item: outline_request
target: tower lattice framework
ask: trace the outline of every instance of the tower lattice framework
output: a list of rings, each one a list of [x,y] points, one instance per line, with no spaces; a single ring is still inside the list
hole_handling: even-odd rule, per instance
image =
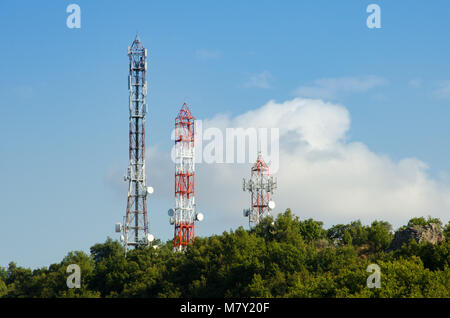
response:
[[[146,79],[147,65],[147,49],[144,48],[138,36],[136,37],[132,44],[128,49],[129,63],[129,77],[128,81],[129,93],[129,165],[125,180],[129,182],[126,215],[124,219],[122,239],[125,251],[131,247],[150,244],[152,236],[149,233],[149,227],[147,209],[147,194],[148,190],[146,181],[145,160],[145,126],[147,107],[146,101],[147,91],[147,83]]]
[[[192,115],[188,105],[184,103],[175,120],[175,151],[176,157],[175,180],[175,209],[172,221],[174,224],[174,250],[181,250],[185,247],[193,242],[195,238],[195,228],[194,223],[197,217],[195,210],[195,159],[194,154],[195,150],[194,123],[195,119]]]
[[[243,179],[243,191],[248,191],[251,195],[251,205],[250,209],[244,209],[244,216],[249,218],[249,227],[251,228],[256,225],[265,217],[269,215],[271,210],[275,207],[275,203],[271,198],[275,189],[277,188],[277,181],[271,176],[269,167],[264,160],[261,153],[259,151],[257,159],[251,170],[251,176],[249,180]]]

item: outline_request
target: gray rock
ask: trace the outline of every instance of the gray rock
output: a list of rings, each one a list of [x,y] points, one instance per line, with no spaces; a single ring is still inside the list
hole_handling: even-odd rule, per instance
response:
[[[412,238],[418,243],[427,242],[434,244],[445,240],[442,230],[437,224],[432,223],[424,226],[416,225],[402,229],[398,230],[395,234],[394,238],[388,250],[396,250],[401,248],[404,243],[408,244]]]

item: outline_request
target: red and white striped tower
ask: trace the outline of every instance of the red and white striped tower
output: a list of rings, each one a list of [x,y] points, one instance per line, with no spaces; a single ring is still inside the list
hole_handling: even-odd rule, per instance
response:
[[[275,203],[271,200],[271,196],[277,187],[277,182],[270,174],[269,167],[265,162],[260,151],[259,153],[256,162],[251,169],[251,177],[249,180],[243,179],[243,190],[251,193],[251,209],[244,209],[244,217],[249,217],[249,224],[250,228],[258,224],[261,219],[269,215],[271,210],[275,209]]]
[[[175,120],[175,152],[176,158],[175,181],[175,210],[169,209],[170,223],[175,225],[174,232],[174,250],[180,251],[195,240],[195,232],[194,221],[201,221],[204,215],[200,213],[197,214],[195,210],[195,159],[194,154],[195,150],[194,125],[195,118],[192,115],[188,105],[184,103]]]

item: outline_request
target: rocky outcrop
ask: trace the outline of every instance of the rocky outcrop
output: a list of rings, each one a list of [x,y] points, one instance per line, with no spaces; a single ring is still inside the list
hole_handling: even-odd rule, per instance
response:
[[[396,250],[401,248],[404,243],[408,244],[412,238],[418,243],[427,242],[435,244],[444,240],[445,239],[442,231],[437,224],[432,223],[424,226],[416,225],[401,229],[396,232],[393,240],[390,245],[389,250]]]

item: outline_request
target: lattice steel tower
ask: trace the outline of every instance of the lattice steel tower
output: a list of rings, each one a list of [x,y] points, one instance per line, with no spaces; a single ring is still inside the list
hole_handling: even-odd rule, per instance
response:
[[[124,180],[129,182],[126,214],[123,224],[116,224],[116,232],[124,231],[121,238],[126,252],[130,247],[135,247],[141,245],[148,245],[153,241],[154,237],[149,232],[149,227],[147,209],[147,193],[153,193],[153,187],[147,187],[145,165],[145,124],[147,108],[146,100],[147,92],[147,83],[146,79],[147,63],[147,49],[144,48],[138,36],[137,35],[132,44],[128,49],[129,63],[129,76],[128,80],[129,96],[129,165],[127,173]]]
[[[196,213],[195,206],[195,138],[194,119],[188,106],[185,102],[175,120],[175,153],[176,157],[175,180],[175,210],[169,209],[170,222],[174,226],[174,250],[180,251],[185,247],[193,242],[195,238],[195,230],[194,221],[199,221],[203,220],[203,213]]]
[[[269,167],[262,158],[261,152],[259,152],[256,162],[251,169],[251,177],[249,180],[243,179],[243,191],[248,191],[251,195],[251,205],[250,209],[244,209],[243,213],[245,217],[249,217],[249,226],[251,228],[259,223],[261,219],[269,215],[271,210],[275,209],[275,202],[270,199],[274,191],[277,187],[277,181],[270,174]]]

